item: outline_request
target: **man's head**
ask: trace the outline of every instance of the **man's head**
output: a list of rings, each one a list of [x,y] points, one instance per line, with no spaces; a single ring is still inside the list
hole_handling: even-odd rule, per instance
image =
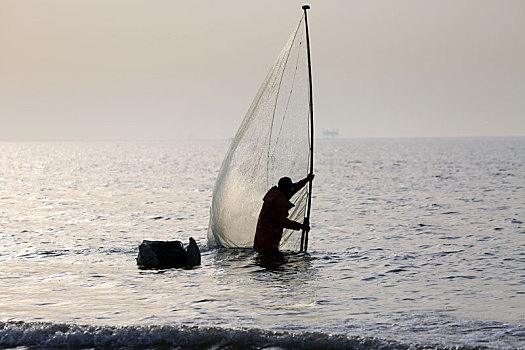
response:
[[[278,182],[278,188],[289,200],[292,196],[293,192],[293,184],[292,180],[288,177],[282,177]]]

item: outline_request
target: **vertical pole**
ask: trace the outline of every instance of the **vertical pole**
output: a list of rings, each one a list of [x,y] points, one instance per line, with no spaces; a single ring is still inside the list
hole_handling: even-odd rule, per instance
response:
[[[309,79],[309,101],[310,133],[310,163],[309,174],[313,174],[313,167],[314,145],[314,134],[313,111],[313,95],[312,80],[311,65],[310,46],[308,24],[307,15],[307,11],[311,7],[308,5],[303,5],[302,8],[304,12],[305,22],[306,37],[307,51],[308,69]],[[310,221],[311,202],[312,190],[312,181],[310,180],[308,190],[308,196],[306,218],[306,223]],[[308,232],[304,231],[303,230],[301,238],[301,251],[307,251],[308,243]]]

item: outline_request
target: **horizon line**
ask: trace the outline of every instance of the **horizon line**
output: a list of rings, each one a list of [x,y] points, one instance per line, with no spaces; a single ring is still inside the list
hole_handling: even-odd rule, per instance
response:
[[[76,139],[0,139],[0,143],[73,143],[77,142],[81,143],[102,142],[163,142],[186,141],[212,141],[231,140],[235,137],[221,137],[216,138],[202,137],[203,138],[193,137],[189,138],[161,138],[157,139],[143,138],[144,139],[138,138],[90,139],[84,139],[80,138]],[[371,139],[478,139],[501,138],[525,138],[525,134],[521,135],[498,135],[476,136],[355,136],[343,137],[339,136],[327,137],[315,137],[314,140],[356,140],[360,139],[364,140]]]

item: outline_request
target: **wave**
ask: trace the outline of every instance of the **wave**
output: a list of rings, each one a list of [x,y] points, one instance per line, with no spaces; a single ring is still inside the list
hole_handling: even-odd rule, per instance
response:
[[[0,347],[16,347],[21,346],[33,348],[130,348],[165,349],[169,348],[186,349],[190,348],[209,349],[363,349],[380,349],[385,350],[396,349],[447,349],[434,345],[403,344],[399,342],[367,337],[337,335],[307,332],[303,333],[277,332],[254,329],[233,329],[214,327],[153,325],[141,326],[104,326],[65,324],[42,322],[9,321],[0,323]],[[486,349],[470,347],[454,347],[454,349]]]

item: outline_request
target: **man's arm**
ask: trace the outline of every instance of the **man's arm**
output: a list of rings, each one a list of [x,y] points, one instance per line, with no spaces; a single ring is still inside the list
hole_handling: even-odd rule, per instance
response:
[[[292,196],[304,187],[308,182],[313,180],[315,176],[314,174],[307,174],[309,175],[305,178],[293,184],[293,187]]]
[[[302,224],[298,222],[288,219],[288,210],[285,206],[281,206],[275,205],[277,206],[272,207],[273,216],[278,219],[280,225],[284,228],[295,230],[309,230],[309,229],[308,225]]]

